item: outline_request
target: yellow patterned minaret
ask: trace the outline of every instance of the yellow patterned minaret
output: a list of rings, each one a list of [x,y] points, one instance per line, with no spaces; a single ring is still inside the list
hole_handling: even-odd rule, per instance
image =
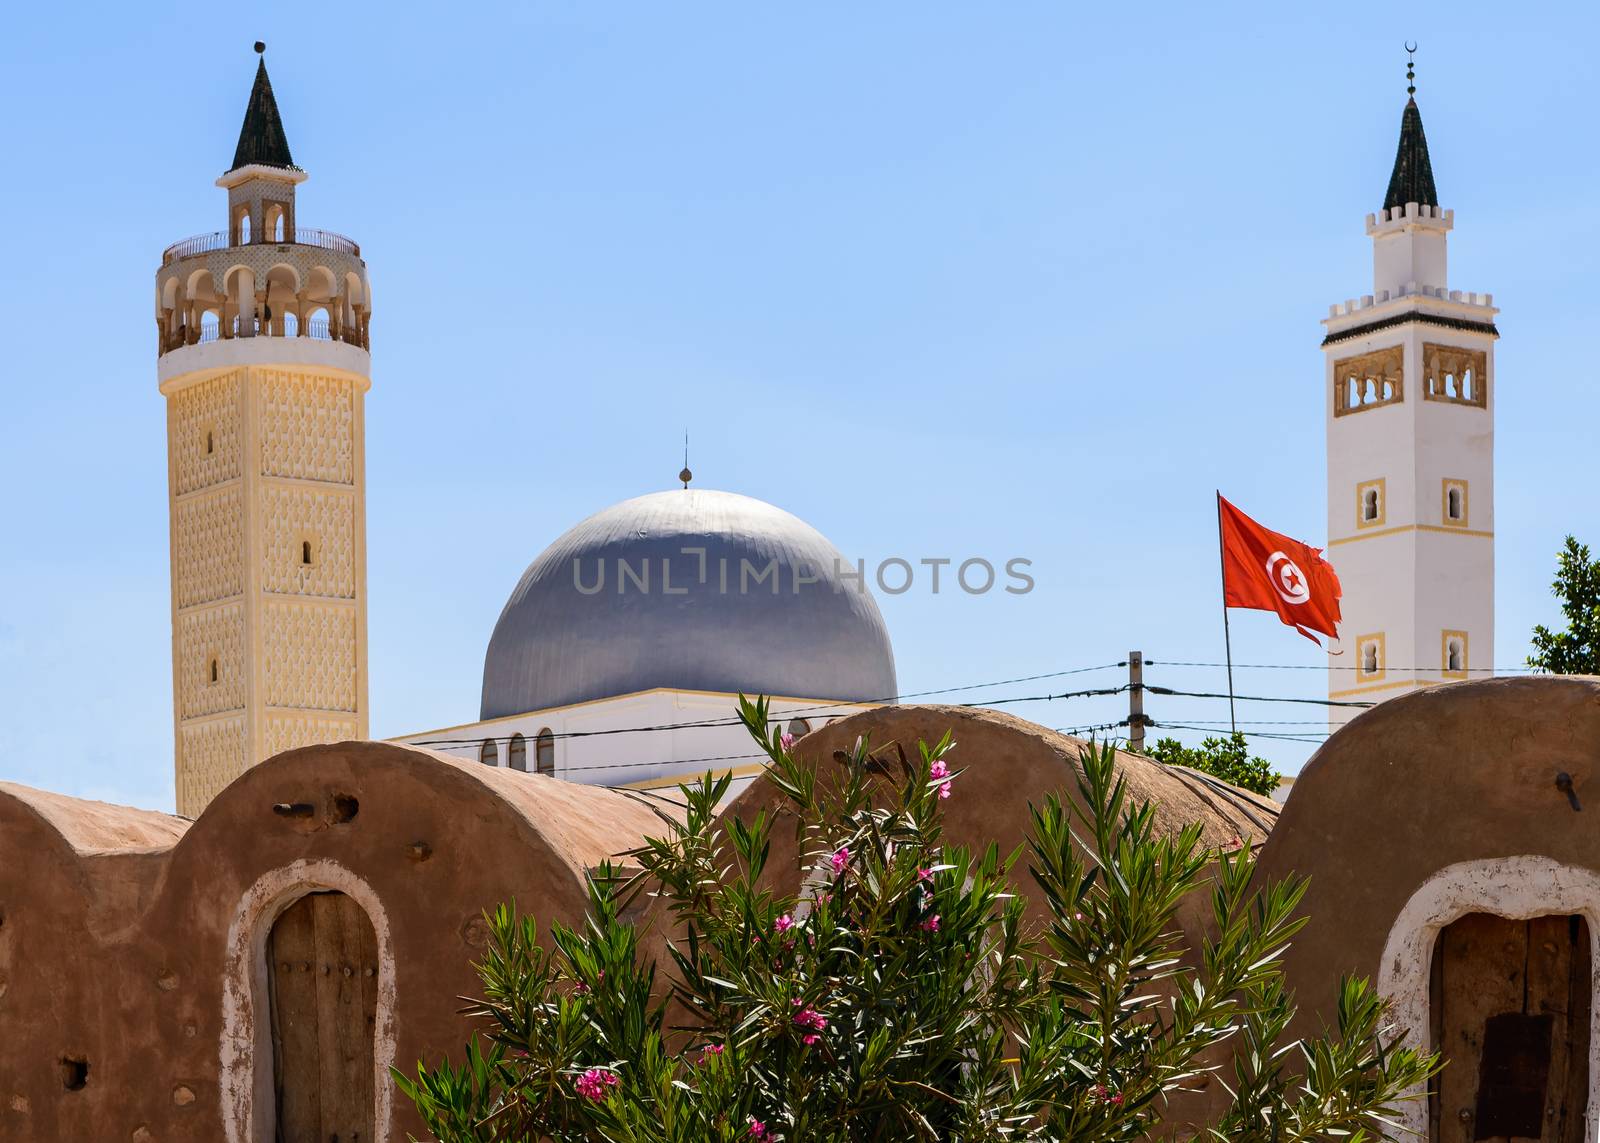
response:
[[[160,391],[167,398],[177,809],[192,817],[247,767],[288,748],[368,736],[363,402],[370,383],[369,328],[371,310],[366,268],[354,241],[296,224],[295,189],[308,176],[293,164],[263,60],[258,68],[232,168],[216,182],[229,193],[228,230],[179,242],[164,252],[156,283]]]

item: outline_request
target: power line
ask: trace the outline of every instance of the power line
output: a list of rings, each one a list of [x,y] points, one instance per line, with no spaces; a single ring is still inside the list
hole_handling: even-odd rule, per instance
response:
[[[1145,690],[1151,693],[1168,696],[1179,697],[1222,699],[1231,698],[1235,701],[1244,701],[1290,703],[1334,707],[1348,707],[1369,708],[1377,704],[1372,702],[1335,700],[1293,697],[1277,697],[1242,695],[1231,695],[1224,693],[1182,691],[1145,683]]]
[[[1354,671],[1372,672],[1357,664],[1299,664],[1233,663],[1235,669]],[[1144,659],[1145,666],[1157,666],[1195,668],[1225,668],[1227,664],[1222,662]],[[1514,667],[1467,667],[1449,673],[1487,673],[1496,674],[1543,673],[1526,665]],[[1397,672],[1433,672],[1444,673],[1444,667],[1437,665],[1406,667],[1385,664],[1383,670]]]
[[[878,706],[931,695],[956,693],[1087,673],[1121,667],[1126,663],[1111,663],[993,681],[914,692],[878,700],[843,700],[788,709],[769,718],[769,723],[775,725],[807,712],[854,706]],[[551,739],[565,739],[736,725],[741,721],[736,714],[692,721],[641,726],[578,731],[550,732]],[[1126,689],[1125,685],[1114,688],[1098,688],[1059,694],[994,699],[988,701],[957,704],[968,707],[981,707],[1021,702],[1046,701],[1117,694]],[[514,733],[503,736],[419,739],[410,740],[407,744],[427,746],[442,745],[480,745],[505,742],[524,735]]]

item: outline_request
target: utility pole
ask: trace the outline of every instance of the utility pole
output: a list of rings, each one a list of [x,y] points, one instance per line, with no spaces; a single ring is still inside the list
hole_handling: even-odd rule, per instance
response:
[[[1127,659],[1129,673],[1128,680],[1129,706],[1128,726],[1129,730],[1128,740],[1130,750],[1136,753],[1143,753],[1145,738],[1145,717],[1143,712],[1142,651],[1129,651]]]

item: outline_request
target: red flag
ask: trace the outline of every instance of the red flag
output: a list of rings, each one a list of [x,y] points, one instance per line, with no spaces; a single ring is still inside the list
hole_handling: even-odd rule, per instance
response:
[[[1224,606],[1277,612],[1282,621],[1316,643],[1315,631],[1337,640],[1337,625],[1340,620],[1341,585],[1333,567],[1321,557],[1321,550],[1264,528],[1219,495],[1219,528],[1221,532]]]

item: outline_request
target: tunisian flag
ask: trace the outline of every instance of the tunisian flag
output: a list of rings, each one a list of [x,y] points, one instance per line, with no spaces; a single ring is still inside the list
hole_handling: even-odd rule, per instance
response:
[[[1282,621],[1316,643],[1315,631],[1337,640],[1337,625],[1341,619],[1339,603],[1343,590],[1332,566],[1321,557],[1321,550],[1262,527],[1218,494],[1219,528],[1221,538],[1224,606],[1276,612]]]

